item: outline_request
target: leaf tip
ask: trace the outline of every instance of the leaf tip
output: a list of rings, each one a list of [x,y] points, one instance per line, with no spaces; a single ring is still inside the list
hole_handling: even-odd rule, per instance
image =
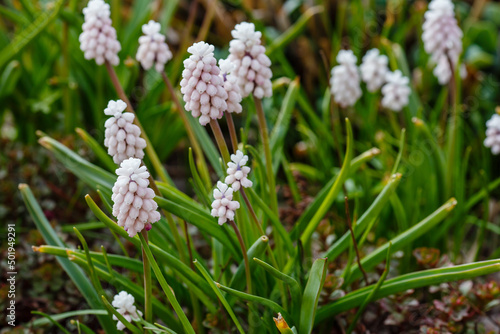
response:
[[[415,126],[419,127],[423,126],[424,123],[423,120],[420,119],[416,117],[414,117],[412,118],[412,122],[413,122]]]
[[[28,185],[24,183],[20,183],[18,186],[18,189],[22,191],[30,186],[28,186]]]
[[[372,157],[377,155],[381,153],[381,150],[375,147],[371,149],[370,152],[370,153]]]
[[[266,243],[270,240],[269,239],[268,237],[264,235],[265,236],[261,236],[261,241],[265,243]]]
[[[52,148],[51,147],[50,143],[49,142],[47,137],[41,137],[38,141],[39,144],[48,149]]]

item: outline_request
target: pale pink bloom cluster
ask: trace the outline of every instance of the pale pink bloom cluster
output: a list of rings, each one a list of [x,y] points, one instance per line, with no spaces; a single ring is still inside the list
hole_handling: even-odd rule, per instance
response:
[[[183,78],[180,83],[186,110],[191,112],[194,117],[199,117],[200,124],[205,125],[209,123],[211,119],[220,119],[227,108],[227,102],[228,94],[224,88],[223,78],[220,75],[220,70],[216,63],[216,60],[213,54],[214,46],[203,42],[199,42],[194,44],[186,50],[192,55],[184,61],[185,70],[181,73]]]
[[[462,40],[463,34],[457,23],[454,13],[454,6],[451,0],[431,0],[427,11],[424,15],[425,21],[422,27],[423,31],[422,38],[426,52],[430,54],[433,62],[437,65],[434,70],[434,75],[437,77],[440,84],[444,84],[448,83],[451,77],[452,70],[450,67],[450,60],[455,68],[462,52]]]
[[[217,187],[213,192],[214,200],[212,204],[212,208],[211,215],[214,217],[218,217],[218,224],[222,225],[229,220],[231,221],[234,220],[235,210],[240,207],[240,203],[237,201],[233,201],[233,189],[226,184],[218,180]]]
[[[117,312],[123,316],[126,320],[130,322],[134,319],[139,320],[142,316],[142,312],[137,310],[135,304],[134,306],[135,301],[134,297],[130,294],[129,295],[126,291],[122,291],[115,295],[111,305],[116,308]],[[122,322],[118,321],[117,325],[117,329],[121,331],[125,330],[125,326]],[[118,320],[118,318],[113,314],[113,320]]]
[[[224,84],[223,84],[228,96],[226,101],[227,105],[227,112],[232,113],[241,113],[242,109],[241,102],[242,98],[240,93],[240,89],[238,83],[238,78],[231,73],[235,70],[235,65],[231,61],[227,59],[219,59],[219,65],[221,72],[220,74],[223,80]]]
[[[116,30],[111,26],[112,22],[110,18],[110,6],[102,0],[90,0],[86,8],[83,9],[84,17],[85,20],[82,26],[83,32],[79,35],[80,47],[83,52],[86,59],[94,59],[98,65],[102,65],[106,61],[115,66],[119,64],[119,58],[117,54],[121,49],[121,45],[117,39]]]
[[[409,85],[409,78],[403,76],[401,70],[397,70],[393,72],[388,72],[386,76],[386,84],[382,88],[382,92],[383,96],[382,101],[382,106],[389,109],[393,111],[401,111],[403,107],[407,106],[409,102],[409,96],[411,92]]]
[[[139,61],[145,70],[149,70],[154,65],[156,71],[161,73],[164,69],[164,67],[168,60],[172,59],[172,54],[165,42],[165,36],[160,33],[161,27],[160,23],[151,20],[142,26],[142,30],[144,35],[139,38],[139,47],[136,56],[137,61]]]
[[[160,219],[160,215],[157,210],[158,206],[154,200],[155,194],[153,190],[149,187],[148,172],[146,166],[141,166],[141,159],[129,158],[121,163],[120,167],[116,171],[118,178],[112,189],[113,210],[113,214],[117,219],[117,223],[127,231],[129,236],[132,237],[145,228],[150,231],[152,224],[156,222]]]
[[[228,58],[236,67],[234,73],[238,78],[238,83],[240,87],[242,97],[248,97],[252,92],[254,96],[259,99],[272,96],[272,84],[271,82],[272,72],[270,68],[271,64],[269,57],[265,54],[266,50],[261,44],[261,32],[255,31],[255,27],[253,23],[243,22],[236,25],[234,29],[231,33],[234,39],[230,43],[229,50],[230,54]]]
[[[368,91],[374,92],[381,88],[385,81],[387,72],[389,71],[388,66],[388,58],[384,55],[380,55],[379,49],[370,49],[365,55],[362,59],[362,64],[360,65],[360,69],[362,80],[366,83]]]
[[[336,103],[338,103],[342,108],[353,106],[361,96],[360,80],[360,76],[356,65],[357,59],[351,50],[340,50],[336,58],[338,65],[332,68],[330,82],[330,89]]]
[[[108,149],[108,154],[112,156],[115,163],[119,165],[122,161],[132,157],[141,159],[145,156],[143,150],[146,146],[146,141],[140,137],[141,133],[140,128],[133,123],[135,116],[133,113],[127,112],[123,112],[127,107],[126,103],[121,100],[116,101],[109,101],[107,108],[104,111],[105,114],[111,116],[105,123],[105,135],[104,144]]]
[[[486,123],[487,128],[486,133],[486,138],[484,141],[484,145],[489,148],[491,148],[492,153],[495,155],[500,154],[500,114],[494,114]]]
[[[248,179],[248,175],[251,170],[249,166],[245,166],[248,161],[248,156],[243,154],[243,151],[237,150],[236,154],[231,154],[231,162],[227,163],[227,175],[225,179],[225,183],[231,186],[234,191],[238,191],[241,186],[247,188],[252,186],[252,181]]]

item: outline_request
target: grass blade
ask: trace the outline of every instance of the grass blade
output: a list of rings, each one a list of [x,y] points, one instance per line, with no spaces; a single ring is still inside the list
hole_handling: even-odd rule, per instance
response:
[[[303,297],[300,316],[299,329],[299,333],[310,334],[312,330],[315,316],[320,294],[326,275],[327,263],[325,258],[315,260],[309,274],[309,278],[305,287]]]
[[[24,184],[20,184],[19,186],[23,199],[34,222],[38,230],[42,235],[46,243],[53,246],[66,247],[59,238],[42,211],[28,185]],[[83,270],[67,259],[58,257],[57,259],[60,264],[74,283],[91,308],[96,309],[101,309],[102,305],[99,297]],[[103,329],[110,333],[116,332],[116,328],[109,316],[99,315],[97,317]]]

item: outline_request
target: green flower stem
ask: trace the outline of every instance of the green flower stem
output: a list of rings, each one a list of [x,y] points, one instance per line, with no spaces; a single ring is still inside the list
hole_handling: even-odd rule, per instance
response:
[[[270,200],[270,204],[273,211],[277,214],[278,208],[276,193],[275,188],[276,188],[272,164],[272,157],[270,147],[268,130],[266,121],[265,116],[262,105],[262,101],[260,99],[254,98],[255,105],[258,118],[259,126],[265,155],[266,163],[267,176],[268,180]]]
[[[134,123],[140,128],[141,132],[141,136],[146,142],[146,146],[145,150],[156,172],[160,178],[163,182],[172,184],[172,182],[161,162],[137,116],[134,119]],[[135,112],[130,102],[121,85],[112,65],[106,60],[105,65],[114,87],[120,99],[122,99],[127,105],[127,110],[135,115]]]
[[[165,72],[162,72],[162,78],[169,91],[170,94],[180,116],[185,128],[190,142],[197,157],[197,166],[200,171],[202,176],[207,184],[210,179],[207,165],[200,145],[196,137],[193,129],[187,117],[188,117],[181,103],[171,82],[167,76]]]
[[[246,248],[244,243],[240,232],[234,220],[230,220],[230,223],[234,230],[237,236],[243,255],[245,265],[245,269],[247,284],[247,290],[250,295],[252,292],[251,274],[250,269],[248,257]]]
[[[221,154],[225,165],[230,161],[230,157],[228,148],[223,135],[220,127],[217,121],[212,119],[211,118],[210,125],[214,135]]]
[[[232,114],[228,112],[225,113],[229,131],[232,145],[233,151],[235,154],[238,148],[238,141],[235,127],[234,122],[232,116]]]
[[[186,333],[195,334],[195,332],[190,323],[188,319],[177,300],[161,271],[152,254],[148,244],[143,235],[144,234],[140,234],[139,237],[147,258],[149,259],[152,268],[167,298],[177,314],[183,326]]]
[[[145,321],[151,322],[153,317],[152,308],[152,293],[151,270],[151,266],[148,258],[145,252],[144,245],[142,245],[143,269],[144,267],[144,289],[145,295],[144,293],[145,299]],[[141,231],[142,238],[144,239],[146,244],[148,243],[148,233],[145,229]]]

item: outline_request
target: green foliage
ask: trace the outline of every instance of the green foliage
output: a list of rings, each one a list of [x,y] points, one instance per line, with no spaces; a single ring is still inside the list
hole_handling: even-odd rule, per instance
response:
[[[79,47],[83,1],[9,1],[0,7],[0,104],[0,127],[15,130],[9,138],[34,144],[36,129],[47,154],[79,179],[81,188],[90,193],[85,198],[91,221],[62,222],[60,231],[78,238],[83,249],[69,248],[47,219],[27,185],[20,185],[21,195],[46,244],[34,248],[37,252],[55,255],[84,298],[90,309],[51,315],[40,312],[31,325],[38,327],[53,325],[64,331],[58,321],[73,317],[82,332],[91,332],[95,326],[81,323],[79,316],[94,315],[106,333],[116,332],[115,314],[131,332],[178,333],[230,332],[255,333],[287,333],[309,334],[330,326],[331,318],[347,311],[348,332],[354,331],[368,305],[388,296],[441,283],[470,279],[500,271],[498,238],[484,243],[486,231],[500,233],[489,207],[499,195],[500,177],[497,158],[483,147],[485,123],[493,113],[500,94],[497,41],[500,6],[488,2],[483,11],[468,11],[465,2],[457,2],[457,14],[464,33],[464,51],[461,58],[469,74],[465,80],[456,73],[455,88],[438,85],[420,38],[424,10],[421,3],[343,1],[310,7],[306,3],[289,1],[279,8],[262,8],[280,16],[275,25],[252,10],[245,1],[222,2],[200,22],[195,14],[193,28],[185,16],[191,2],[172,1],[154,5],[142,0],[127,3],[111,0],[112,19],[122,46],[117,76],[132,104],[144,131],[151,140],[144,163],[153,175],[151,187],[158,190],[155,199],[164,218],[154,224],[147,241],[142,234],[131,238],[112,216],[111,194],[117,167],[101,143],[106,102],[120,97],[105,68],[85,59]],[[240,149],[250,156],[252,187],[234,195],[241,204],[234,221],[243,235],[243,248],[235,232],[226,224],[220,227],[211,213],[213,181],[224,180],[226,168],[210,131],[188,114],[188,123],[209,167],[201,166],[182,122],[172,98],[179,95],[178,79],[187,47],[208,23],[207,41],[216,45],[216,58],[226,57],[232,23],[244,16],[263,32],[263,41],[273,65],[273,96],[263,100],[243,99],[243,114],[233,115]],[[341,48],[352,48],[359,62],[368,49],[376,48],[388,56],[391,70],[399,69],[410,78],[410,102],[399,114],[382,109],[380,92],[370,93],[362,83],[363,95],[352,108],[340,108],[333,100],[328,85],[330,68],[336,64],[335,56]],[[134,59],[142,24],[156,18],[165,30],[177,33],[167,37],[174,55],[164,71],[175,87],[169,91],[156,71],[143,71]],[[422,246],[438,248],[457,264],[479,258],[493,260],[423,270],[411,259],[412,249]],[[126,321],[109,303],[111,295],[122,290],[132,294],[145,319]],[[114,236],[120,254],[92,246],[109,232]],[[330,290],[333,279],[345,296],[334,298]],[[352,212],[352,236],[345,215],[346,201]],[[285,322],[278,326],[271,320],[280,312]],[[230,121],[225,117],[219,121],[224,133]],[[260,139],[265,125],[270,143]],[[366,282],[361,268],[376,278]],[[83,141],[71,142],[75,130]],[[265,117],[257,118],[261,102]],[[247,268],[244,255],[250,260]]]

